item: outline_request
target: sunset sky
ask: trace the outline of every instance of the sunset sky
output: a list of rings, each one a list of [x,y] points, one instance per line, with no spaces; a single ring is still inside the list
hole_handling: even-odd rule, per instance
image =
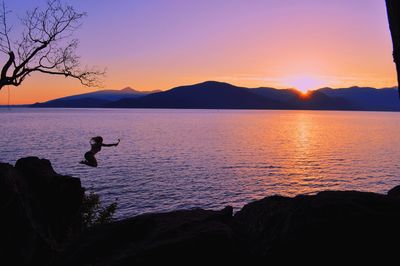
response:
[[[80,39],[79,53],[83,63],[108,68],[104,89],[120,89],[127,86],[140,90],[170,89],[175,86],[200,82],[207,80],[216,80],[249,87],[269,86],[278,88],[297,87],[304,90],[322,87],[370,86],[379,87],[396,86],[395,68],[391,56],[392,50],[384,0],[174,0],[69,0],[76,9],[89,13],[75,36]],[[21,87],[10,87],[11,104],[31,103],[99,89],[82,87],[78,81],[37,74],[27,79]],[[12,16],[22,16],[27,9],[43,4],[45,0],[6,0],[9,9],[13,10]],[[8,88],[0,90],[0,104],[7,104]],[[17,21],[13,20],[15,33],[20,30]]]

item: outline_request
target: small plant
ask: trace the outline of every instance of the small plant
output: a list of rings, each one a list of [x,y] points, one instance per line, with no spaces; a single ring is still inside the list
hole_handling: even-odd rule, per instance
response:
[[[82,204],[82,208],[81,212],[83,228],[85,229],[93,226],[98,225],[110,223],[113,219],[113,215],[114,215],[117,208],[117,203],[116,201],[105,207],[102,206],[101,201],[99,195],[93,192],[85,193]]]

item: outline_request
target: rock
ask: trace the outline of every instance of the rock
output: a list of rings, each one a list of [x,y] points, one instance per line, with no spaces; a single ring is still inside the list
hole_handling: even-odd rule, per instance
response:
[[[36,228],[45,233],[45,238],[57,247],[58,243],[63,243],[73,231],[79,231],[81,223],[80,218],[80,208],[84,194],[84,190],[81,185],[79,178],[60,175],[55,172],[52,167],[50,161],[33,157],[29,157],[18,160],[15,167],[21,174],[20,186],[23,190],[22,197],[26,203],[26,211],[34,223]]]
[[[14,167],[8,164],[0,163],[0,206],[2,214],[0,220],[0,260],[2,263],[7,262],[3,265],[28,265],[33,259],[35,250],[41,250],[46,244],[37,235],[34,228],[30,222],[23,207],[23,203],[20,198],[16,181],[18,173],[15,171]]]
[[[0,164],[0,204],[3,215],[0,222],[1,244],[2,248],[1,261],[7,261],[12,265],[42,265],[50,262],[74,234],[78,234],[81,229],[80,208],[84,191],[78,178],[74,178],[57,174],[53,169],[50,162],[36,157],[29,157],[18,160],[15,167],[8,164]]]
[[[279,261],[280,263],[289,262],[306,263],[312,261],[325,261],[328,257],[330,262],[359,261],[363,259],[384,259],[397,257],[397,245],[392,244],[397,242],[400,236],[400,201],[380,194],[350,191],[343,192],[338,191],[323,192],[310,196],[299,196],[292,198],[273,196],[248,204],[234,216],[235,230],[241,240],[242,247],[247,253],[248,257],[259,263],[274,262]]]
[[[400,186],[397,186],[393,188],[388,191],[387,194],[389,197],[398,198],[400,199]]]
[[[234,262],[237,251],[233,239],[233,233],[229,225],[232,219],[232,208],[228,207],[220,211],[212,211],[200,209],[176,211],[174,212],[142,215],[96,228],[84,234],[70,247],[70,251],[60,261],[60,265],[152,265],[156,263],[162,263],[166,265],[170,263],[183,265],[196,264],[229,263]]]
[[[381,264],[390,259],[397,259],[398,249],[397,243],[400,238],[400,187],[390,190],[387,195],[366,192],[346,191],[328,191],[306,196],[302,195],[291,198],[279,196],[268,197],[248,204],[233,216],[231,206],[219,211],[196,209],[142,215],[104,225],[96,226],[81,232],[80,208],[84,191],[78,179],[57,174],[53,169],[49,161],[32,157],[18,160],[15,166],[0,163],[0,206],[3,215],[0,220],[0,265],[91,265],[96,266],[171,264],[177,265],[202,264],[286,265],[290,262],[313,264],[317,262],[323,264],[335,262],[340,265],[363,261],[377,261]]]

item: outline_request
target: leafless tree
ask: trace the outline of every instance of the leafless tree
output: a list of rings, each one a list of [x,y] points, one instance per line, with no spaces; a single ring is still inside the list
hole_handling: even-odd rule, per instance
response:
[[[82,67],[80,63],[80,57],[75,54],[78,43],[78,39],[72,39],[72,35],[81,24],[82,18],[87,14],[77,12],[72,6],[63,4],[60,0],[49,0],[43,9],[38,7],[26,13],[20,20],[22,24],[23,29],[19,37],[13,40],[12,28],[8,24],[7,17],[9,13],[4,2],[0,3],[0,53],[4,53],[5,62],[1,70],[0,77],[0,90],[6,85],[19,86],[25,79],[25,78],[35,72],[74,78],[79,80],[83,85],[90,86],[98,86],[105,71],[92,67]]]

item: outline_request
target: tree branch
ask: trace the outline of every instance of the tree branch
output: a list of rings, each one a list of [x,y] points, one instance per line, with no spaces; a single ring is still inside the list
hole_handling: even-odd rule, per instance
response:
[[[26,77],[35,72],[38,72],[51,75],[61,75],[70,78],[78,79],[83,85],[90,86],[101,86],[100,78],[106,73],[96,68],[86,68],[82,69],[80,66],[80,57],[76,55],[78,40],[74,39],[68,40],[79,27],[82,19],[87,14],[78,12],[71,6],[62,4],[60,0],[49,0],[44,9],[37,8],[27,12],[25,17],[21,21],[24,29],[19,40],[12,42],[9,37],[11,29],[7,25],[7,11],[4,2],[0,11],[0,51],[8,55],[8,59],[2,69],[0,79],[0,89],[7,85],[18,86],[23,82]]]

